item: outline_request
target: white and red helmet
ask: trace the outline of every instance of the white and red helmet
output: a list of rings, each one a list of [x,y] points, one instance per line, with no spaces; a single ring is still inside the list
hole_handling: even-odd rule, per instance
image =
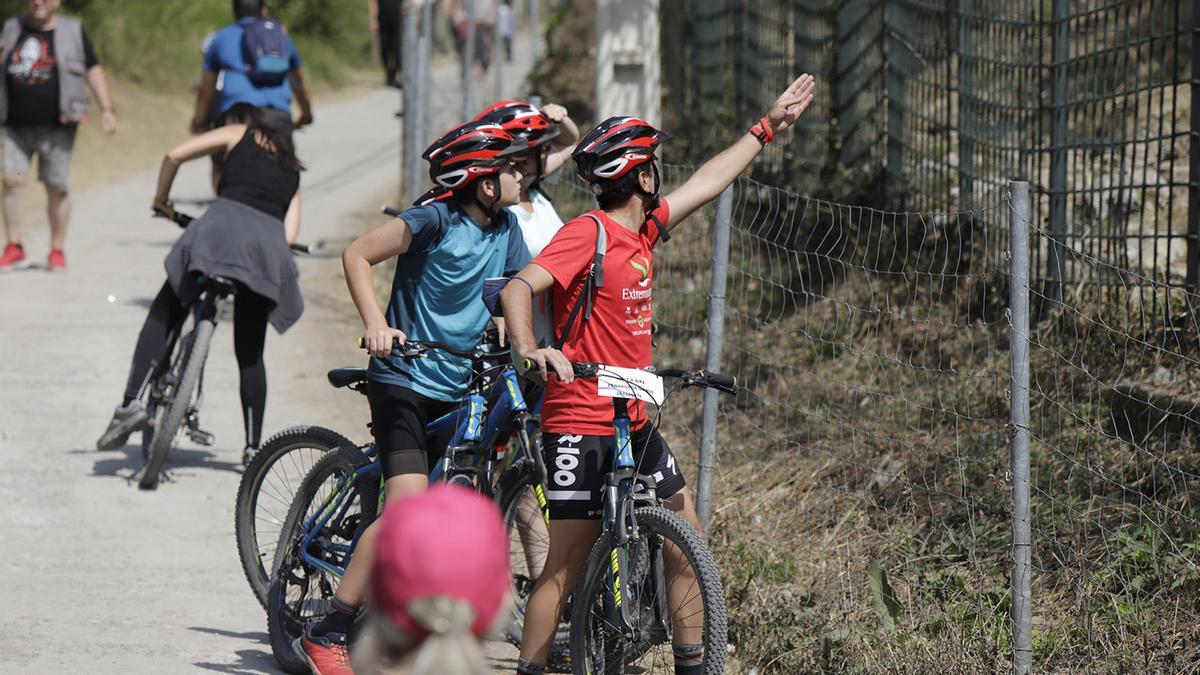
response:
[[[522,101],[508,100],[496,103],[484,110],[477,116],[476,121],[498,124],[515,138],[524,140],[529,148],[535,148],[548,143],[560,135],[559,125],[548,118],[540,111],[529,103]]]
[[[422,158],[429,162],[429,174],[435,185],[435,189],[457,190],[482,177],[499,173],[512,157],[526,149],[525,141],[514,137],[497,124],[479,121],[472,121],[451,130],[438,139],[422,154]]]
[[[589,132],[581,139],[572,155],[578,176],[588,183],[616,181],[638,166],[651,161],[658,146],[670,138],[669,134],[661,131],[641,119],[630,117],[619,116],[608,118]]]

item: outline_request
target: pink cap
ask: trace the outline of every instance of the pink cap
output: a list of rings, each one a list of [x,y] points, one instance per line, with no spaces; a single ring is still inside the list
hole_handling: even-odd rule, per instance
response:
[[[499,511],[491,501],[466,488],[438,484],[426,491],[388,504],[382,517],[372,581],[374,607],[407,634],[423,639],[428,632],[411,618],[407,609],[412,601],[435,596],[445,596],[464,601],[476,611],[476,619],[471,628],[476,635],[485,633],[505,603],[510,581],[508,538]]]

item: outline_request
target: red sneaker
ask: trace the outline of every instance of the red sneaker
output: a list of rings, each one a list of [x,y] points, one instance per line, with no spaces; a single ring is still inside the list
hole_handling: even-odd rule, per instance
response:
[[[66,271],[67,265],[66,266],[65,255],[61,249],[53,249],[48,256],[47,267],[48,271],[53,272],[61,272]]]
[[[317,637],[311,636],[311,625],[298,640],[297,651],[301,652],[311,669],[313,675],[354,675],[350,664],[349,653],[345,636],[340,634],[329,634],[323,637]]]
[[[29,265],[22,244],[6,244],[2,257],[0,255],[0,270],[8,270],[23,269]]]

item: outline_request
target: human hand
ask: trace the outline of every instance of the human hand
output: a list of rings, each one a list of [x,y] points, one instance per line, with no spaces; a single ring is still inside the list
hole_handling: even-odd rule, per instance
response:
[[[543,115],[555,123],[561,123],[568,115],[567,110],[562,105],[552,103],[544,106],[540,110]]]
[[[396,340],[402,345],[406,342],[407,337],[401,330],[386,326],[369,327],[365,330],[363,338],[365,347],[371,356],[383,358],[391,354]]]
[[[101,119],[101,124],[103,129],[106,134],[111,135],[116,132],[118,125],[118,121],[114,110],[110,109],[102,110]]]
[[[571,363],[559,350],[551,348],[524,351],[519,356],[531,363],[531,369],[534,364],[544,381],[548,379],[548,366],[552,367],[561,382],[570,383],[574,378],[574,371]]]
[[[498,332],[497,335],[498,347],[503,348],[507,346],[505,320],[503,316],[493,316],[491,318],[493,323],[496,327]]]
[[[806,73],[797,78],[779,97],[765,117],[767,121],[772,127],[774,133],[778,133],[791,127],[802,113],[809,107],[813,100],[815,87],[815,78]]]
[[[194,118],[189,125],[189,131],[193,134],[200,134],[206,132],[206,121],[196,118]]]
[[[311,111],[306,110],[301,112],[300,116],[296,120],[294,126],[296,129],[300,129],[306,126],[311,125],[314,121],[314,117]]]
[[[373,16],[369,18],[369,29],[371,33],[378,34],[380,30],[380,25],[378,19]]]
[[[176,214],[172,202],[164,198],[162,199],[156,197],[152,205],[152,210],[155,217],[160,217],[168,219],[173,219]]]

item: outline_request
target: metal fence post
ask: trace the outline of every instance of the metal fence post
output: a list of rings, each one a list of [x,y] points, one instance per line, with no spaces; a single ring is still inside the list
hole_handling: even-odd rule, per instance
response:
[[[728,269],[734,186],[730,185],[722,192],[716,203],[716,217],[713,230],[713,262],[707,321],[707,339],[706,370],[720,371],[722,354],[726,284]],[[703,531],[708,531],[712,507],[712,477],[715,460],[716,428],[718,409],[718,392],[707,388],[703,395],[702,423],[697,486],[697,509]]]
[[[885,89],[887,111],[886,176],[886,191],[890,200],[905,195],[902,184],[905,147],[905,132],[904,125],[907,109],[905,83],[910,71],[907,65],[909,60],[903,39],[906,35],[903,9],[897,0],[885,1],[883,9],[884,57],[886,66]],[[903,206],[903,201],[897,205]]]
[[[1053,241],[1048,254],[1049,298],[1055,302],[1061,301],[1064,267],[1066,227],[1068,118],[1068,92],[1069,30],[1070,0],[1052,0],[1052,104],[1050,179],[1050,217],[1049,228]]]
[[[531,72],[536,67],[538,62],[541,57],[541,42],[542,38],[541,29],[541,12],[539,0],[530,0],[529,4],[530,22],[530,29],[532,44],[531,52],[532,56]]]
[[[474,0],[463,0],[466,19],[465,41],[462,52],[462,78],[463,100],[462,121],[471,120],[476,112],[474,89],[473,64],[476,56],[475,52],[477,28],[476,23],[475,4]]]
[[[1010,262],[1011,266],[1010,305],[1011,320],[1010,343],[1011,394],[1010,427],[1011,434],[1010,465],[1012,476],[1013,528],[1012,551],[1012,589],[1013,675],[1028,675],[1031,669],[1032,645],[1030,475],[1030,331],[1029,289],[1030,255],[1029,251],[1030,207],[1029,183],[1022,181],[1013,181],[1009,183],[1010,217]]]
[[[1186,287],[1194,290],[1200,282],[1200,0],[1192,0],[1191,73],[1190,96],[1191,102],[1189,151],[1189,177]]]
[[[420,89],[419,104],[420,112],[417,138],[420,144],[427,143],[432,140],[429,133],[430,125],[430,102],[433,88],[432,81],[431,49],[433,28],[433,0],[426,0],[422,3],[421,12],[421,31],[419,43],[419,58],[420,72],[419,81]]]
[[[419,50],[415,50],[418,57],[413,59],[411,47],[417,44],[420,14],[405,7],[402,22],[401,49],[407,53],[402,65],[405,86],[402,92],[403,114],[401,118],[403,147],[402,160],[404,194],[407,201],[412,201],[419,196],[421,188],[420,153],[421,138],[417,135],[420,124],[420,88],[421,68]]]
[[[958,0],[959,53],[958,72],[959,87],[958,98],[959,181],[959,210],[970,209],[973,202],[974,148],[974,115],[972,98],[974,94],[974,61],[972,32],[973,0]]]

